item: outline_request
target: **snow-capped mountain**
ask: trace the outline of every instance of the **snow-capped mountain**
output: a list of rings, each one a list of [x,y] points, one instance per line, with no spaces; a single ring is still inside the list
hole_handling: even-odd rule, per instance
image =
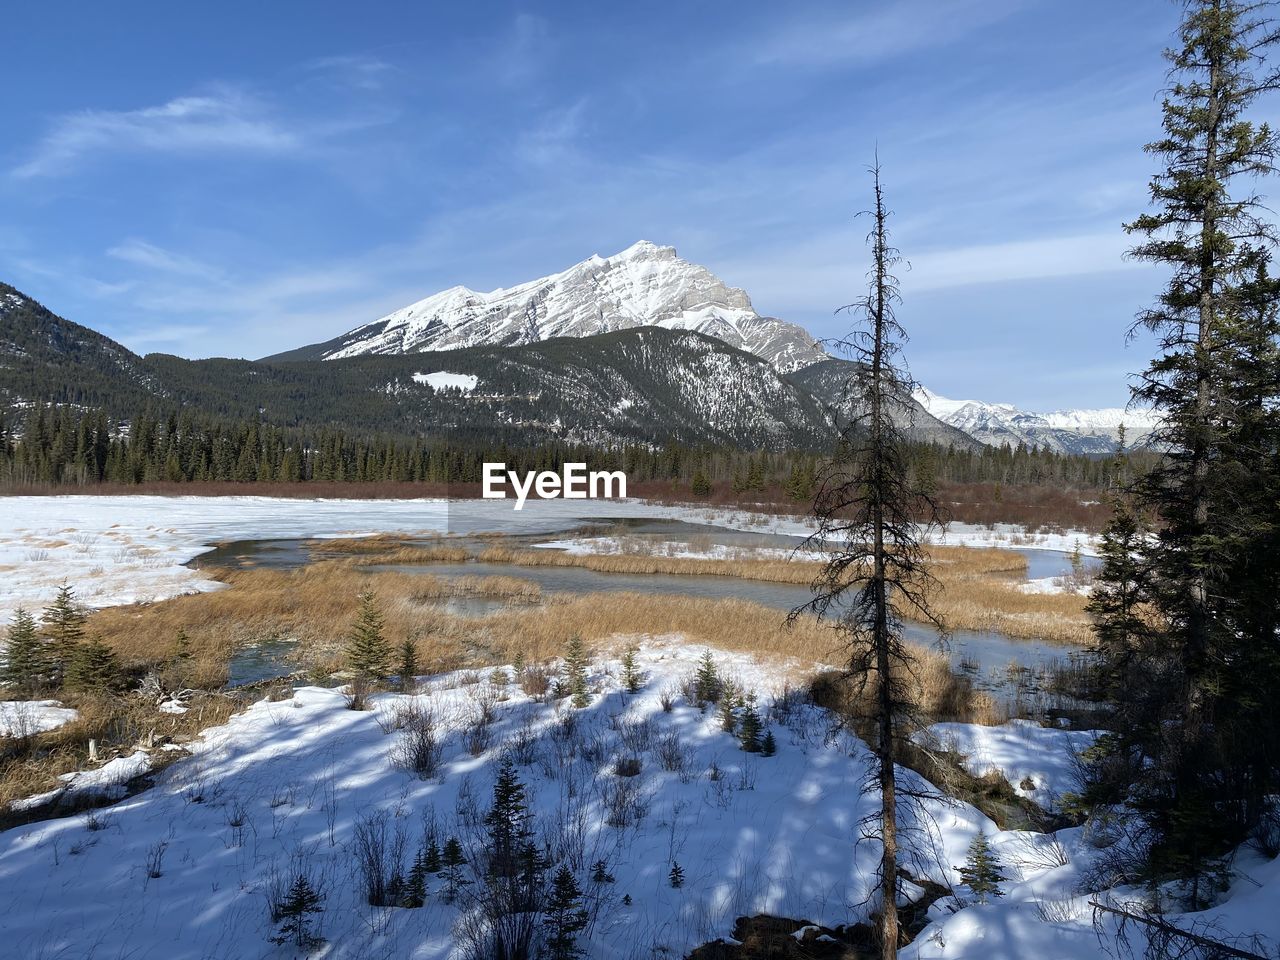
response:
[[[1009,404],[969,400],[951,400],[921,387],[914,394],[915,399],[932,415],[983,443],[994,446],[1023,444],[1047,448],[1059,453],[1112,453],[1117,447],[1120,426],[1124,425],[1126,446],[1140,446],[1158,424],[1158,419],[1151,410],[1114,408],[1065,410],[1045,413],[1023,411]]]
[[[727,285],[706,268],[679,258],[674,248],[640,241],[613,257],[594,256],[561,272],[515,286],[484,293],[456,285],[331,340],[266,359],[273,360],[335,359],[370,354],[401,354],[479,346],[506,346],[534,343],[554,337],[581,337],[649,325],[703,333],[763,358],[784,374],[828,357],[805,329],[776,318],[759,316],[744,291]]]

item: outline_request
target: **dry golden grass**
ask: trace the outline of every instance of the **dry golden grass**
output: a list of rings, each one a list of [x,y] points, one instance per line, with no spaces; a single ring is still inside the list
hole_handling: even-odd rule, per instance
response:
[[[129,753],[149,740],[156,745],[187,742],[207,727],[223,724],[249,701],[212,693],[200,693],[191,698],[186,714],[160,712],[155,704],[137,697],[107,697],[67,694],[62,697],[64,703],[79,710],[79,717],[62,727],[19,740],[7,739],[0,742],[0,830],[42,815],[42,811],[25,812],[9,810],[12,801],[57,789],[60,774],[91,768],[88,747],[90,739],[96,741],[100,762]],[[183,754],[179,751],[156,749],[151,750],[154,770],[163,767]]]
[[[606,573],[720,576],[794,584],[808,584],[822,567],[819,563],[781,559],[723,559],[676,557],[629,553],[607,554],[573,554],[555,550],[490,547],[481,552],[477,558],[482,562],[528,566],[578,567]]]
[[[413,637],[424,671],[513,661],[518,652],[531,661],[560,656],[570,635],[599,644],[624,635],[678,635],[688,642],[771,657],[793,658],[804,665],[841,663],[838,639],[832,627],[807,618],[786,629],[780,611],[741,599],[709,600],[686,596],[625,593],[571,597],[555,595],[540,605],[514,605],[481,618],[452,615],[434,603],[452,596],[486,596],[525,601],[539,599],[538,585],[506,577],[466,577],[449,581],[427,575],[369,573],[355,564],[326,562],[288,571],[257,569],[223,571],[218,576],[229,588],[148,605],[111,608],[95,613],[89,625],[129,661],[154,663],[172,655],[178,630],[187,630],[195,663],[224,667],[232,654],[241,645],[276,637],[297,639],[299,662],[320,671],[339,669],[347,632],[355,617],[360,591],[374,589],[384,615],[386,635],[394,642]],[[955,683],[945,657],[921,649],[922,706],[954,715],[955,709],[941,710]]]
[[[1092,641],[1092,629],[1084,609],[1085,598],[1077,594],[1040,594],[1023,592],[1020,588],[1028,560],[1018,552],[994,548],[930,547],[927,558],[942,588],[932,596],[934,607],[951,629],[992,630],[1017,638],[1084,645]],[[721,576],[800,585],[812,583],[822,569],[817,561],[772,559],[707,559],[628,554],[570,554],[558,551],[493,547],[481,552],[479,560],[514,565],[580,567],[606,573]]]
[[[441,542],[424,545],[407,543],[400,537],[386,534],[364,538],[343,538],[310,541],[307,546],[314,554],[355,557],[359,563],[367,565],[398,564],[422,564],[436,562],[463,562],[470,558],[468,551],[460,545],[450,545],[441,538]]]
[[[600,603],[598,597],[557,597],[529,611],[502,611],[483,620],[484,635],[489,639],[487,654],[492,662],[509,662],[519,651],[532,660],[562,656],[568,636],[577,635],[596,647],[638,634],[677,635],[690,644],[704,644],[720,649],[798,661],[796,666],[807,673],[816,664],[838,665],[844,659],[836,632],[831,626],[808,618],[786,628],[780,611],[744,600],[726,599],[711,601],[693,597],[631,593],[610,594],[608,603]],[[995,702],[953,674],[946,656],[931,650],[916,647],[917,670],[912,682],[912,694],[924,712],[933,716],[986,722],[998,714]],[[473,646],[480,651],[483,644],[474,639]]]
[[[186,630],[193,659],[209,671],[225,665],[239,647],[273,638],[297,639],[300,649],[339,651],[356,613],[360,592],[373,589],[381,601],[388,636],[395,643],[407,637],[432,634],[446,615],[431,606],[436,601],[461,595],[532,601],[540,597],[539,585],[509,577],[468,577],[446,580],[428,575],[371,573],[352,563],[328,561],[292,570],[247,569],[218,571],[216,578],[227,585],[227,589],[179,597],[165,602],[106,608],[93,614],[87,628],[100,636],[129,663],[157,662],[175,654],[178,631]]]

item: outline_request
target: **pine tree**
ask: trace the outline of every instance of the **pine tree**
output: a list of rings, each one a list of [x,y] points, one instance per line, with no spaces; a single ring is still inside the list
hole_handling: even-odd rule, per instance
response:
[[[575,635],[569,639],[565,660],[565,689],[572,699],[573,707],[584,708],[590,704],[591,700],[588,684],[588,657],[581,637]]]
[[[82,608],[76,601],[73,589],[65,581],[58,589],[54,599],[43,611],[41,625],[43,635],[50,641],[50,653],[56,664],[64,667],[70,660],[75,647],[84,638],[84,625],[87,618]]]
[[[411,692],[416,688],[417,666],[417,654],[415,640],[411,637],[406,637],[400,648],[399,666],[398,671],[400,679],[400,687],[403,692]]]
[[[488,834],[489,872],[498,876],[511,876],[517,872],[519,858],[531,840],[530,817],[525,787],[519,778],[512,757],[503,756],[493,790],[492,805],[485,818]]]
[[[722,681],[719,703],[719,710],[721,729],[728,733],[733,734],[737,727],[737,719],[736,709],[742,701],[735,685],[730,681]]]
[[[761,752],[761,743],[760,736],[762,729],[762,723],[753,698],[748,698],[741,720],[741,727],[739,733],[739,738],[742,749],[747,752]]]
[[[991,899],[1003,897],[999,884],[1007,880],[1003,873],[1001,864],[984,834],[978,833],[971,842],[967,859],[965,865],[957,868],[962,881],[974,894],[979,904],[987,904]]]
[[[694,496],[701,497],[709,496],[712,491],[711,483],[703,469],[700,466],[695,472],[691,480],[691,492]]]
[[[1134,675],[1143,685],[1133,696],[1150,711],[1120,732],[1126,748],[1145,758],[1133,795],[1152,833],[1151,864],[1155,876],[1192,875],[1191,900],[1198,900],[1198,880],[1209,859],[1238,841],[1259,817],[1278,782],[1280,719],[1273,704],[1280,671],[1275,642],[1280,616],[1275,600],[1280,584],[1275,533],[1280,486],[1276,471],[1277,421],[1277,285],[1267,270],[1276,240],[1270,214],[1250,186],[1257,176],[1273,173],[1280,139],[1268,125],[1251,122],[1248,113],[1262,94],[1276,88],[1275,74],[1261,58],[1280,35],[1248,0],[1187,0],[1175,45],[1166,53],[1173,82],[1164,99],[1163,136],[1147,147],[1165,166],[1150,181],[1152,208],[1126,227],[1142,238],[1130,255],[1169,268],[1170,283],[1153,306],[1139,314],[1137,325],[1155,333],[1159,350],[1134,392],[1135,400],[1161,409],[1162,424],[1151,439],[1167,452],[1139,485],[1139,506],[1150,510],[1156,535],[1141,553],[1149,569],[1152,607],[1160,624],[1159,640],[1148,645]]]
[[[908,444],[896,417],[911,405],[912,380],[899,359],[906,336],[894,313],[900,296],[894,271],[902,258],[889,239],[887,214],[878,162],[872,168],[874,191],[871,230],[872,261],[867,292],[852,308],[862,316],[862,324],[840,344],[858,367],[843,390],[846,401],[833,410],[840,429],[837,448],[824,469],[813,509],[818,528],[810,541],[830,550],[830,559],[813,585],[814,599],[790,615],[790,623],[809,611],[833,621],[846,653],[845,675],[870,694],[869,741],[877,761],[880,796],[878,819],[881,859],[878,873],[881,957],[894,960],[899,946],[896,760],[914,709],[909,682],[914,661],[903,635],[904,616],[942,626],[927,601],[932,586],[922,545],[925,528],[941,521],[937,504],[914,480],[908,461]]]
[[[18,608],[8,629],[5,647],[5,660],[2,677],[5,682],[28,694],[38,691],[49,679],[50,665],[45,643],[38,637],[34,620],[24,608]]]
[[[615,881],[613,874],[608,871],[608,865],[606,861],[602,859],[597,861],[593,864],[591,878],[592,883],[597,884],[609,884]]]
[[[436,874],[440,872],[442,868],[442,861],[441,852],[437,841],[433,835],[427,842],[425,847],[424,862],[424,866],[427,873]]]
[[[416,856],[405,884],[402,903],[406,908],[420,908],[425,904],[427,895],[427,875],[433,871],[428,869],[428,862],[426,850],[421,848]]]
[[[494,786],[492,805],[485,818],[487,833],[487,865],[484,896],[485,912],[493,942],[493,956],[505,958],[525,957],[537,930],[537,917],[544,890],[544,875],[549,863],[534,837],[525,786],[519,779],[512,758],[507,756],[502,759]]]
[[[1100,693],[1137,723],[1149,705],[1138,701],[1143,685],[1134,673],[1151,653],[1147,646],[1154,638],[1148,606],[1151,599],[1151,577],[1143,552],[1147,546],[1148,532],[1125,487],[1121,487],[1112,496],[1112,515],[1102,534],[1099,551],[1103,563],[1096,576],[1086,609],[1093,619],[1097,643],[1097,654],[1102,672]]]
[[[460,842],[457,837],[449,837],[446,841],[443,849],[441,862],[443,875],[445,880],[445,902],[453,903],[462,887],[469,882],[462,871],[468,862]]]
[[[122,677],[115,651],[103,642],[100,637],[96,637],[78,644],[73,648],[70,662],[66,665],[64,683],[67,689],[84,692],[109,693],[119,689]]]
[[[714,661],[709,650],[704,652],[694,678],[694,689],[695,699],[699,706],[720,700],[722,684]]]
[[[375,595],[369,590],[360,594],[360,609],[348,639],[346,654],[348,668],[356,674],[358,679],[368,683],[377,681],[386,676],[390,668],[391,652],[383,633],[383,617],[378,607]]]
[[[775,755],[777,750],[776,741],[771,731],[766,731],[765,735],[760,744],[760,754],[765,757],[771,757]]]
[[[546,932],[546,942],[547,956],[552,960],[573,960],[583,955],[577,944],[578,936],[588,923],[588,915],[582,904],[582,895],[572,871],[566,865],[562,865],[553,878],[550,896],[544,909],[543,922]]]
[[[317,945],[319,941],[311,932],[310,915],[321,912],[323,897],[313,886],[305,875],[300,873],[292,883],[285,899],[278,907],[279,932],[270,938],[271,942],[281,944],[292,941],[299,949],[308,949]]]
[[[683,887],[684,881],[684,871],[677,862],[673,862],[671,869],[668,876],[670,887],[677,889]]]
[[[632,646],[626,650],[622,659],[622,679],[624,688],[630,693],[637,693],[643,687],[643,678],[637,663],[637,650]]]

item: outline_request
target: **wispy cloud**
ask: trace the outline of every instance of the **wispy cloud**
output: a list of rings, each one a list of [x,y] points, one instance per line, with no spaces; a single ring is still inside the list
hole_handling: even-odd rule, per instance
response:
[[[910,287],[915,290],[938,290],[970,285],[1095,274],[1142,267],[1124,257],[1131,242],[1119,229],[1110,231],[1072,236],[1054,236],[992,244],[985,244],[922,252],[911,259]]]
[[[841,16],[812,16],[798,20],[753,42],[754,59],[757,63],[807,67],[818,67],[836,64],[865,64],[881,61],[902,54],[954,42],[1025,7],[1023,0],[953,0],[947,4],[945,12],[939,10],[936,0],[896,0],[892,3],[857,4],[858,12]]]
[[[542,17],[527,13],[521,13],[515,17],[506,33],[496,45],[492,59],[495,74],[498,79],[510,86],[525,86],[538,78],[554,53],[554,43],[548,22]]]
[[[300,145],[298,136],[270,119],[260,103],[248,96],[226,88],[207,94],[175,98],[157,106],[125,111],[88,110],[60,116],[26,161],[12,171],[13,176],[22,179],[53,176],[68,173],[93,155],[126,152],[180,153],[215,150],[270,154],[291,151]]]
[[[389,79],[398,69],[390,63],[373,55],[356,53],[318,58],[301,65],[304,72],[324,79],[337,85],[364,92],[375,92],[381,90]]]
[[[112,258],[154,271],[185,276],[212,278],[217,277],[220,272],[215,268],[194,258],[170,251],[142,240],[131,239],[107,249],[106,254]]]
[[[576,146],[583,134],[584,118],[587,103],[585,99],[580,99],[571,105],[544,113],[536,125],[526,131],[518,138],[515,149],[517,157],[527,163],[540,166],[562,164],[576,158]]]

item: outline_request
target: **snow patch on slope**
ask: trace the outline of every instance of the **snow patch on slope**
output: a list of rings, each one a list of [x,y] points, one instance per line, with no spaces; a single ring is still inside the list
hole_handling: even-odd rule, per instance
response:
[[[454,388],[458,389],[465,393],[473,392],[478,383],[478,377],[474,375],[453,373],[441,371],[426,374],[420,373],[413,374],[413,380],[418,383],[430,386],[435,390]]]

